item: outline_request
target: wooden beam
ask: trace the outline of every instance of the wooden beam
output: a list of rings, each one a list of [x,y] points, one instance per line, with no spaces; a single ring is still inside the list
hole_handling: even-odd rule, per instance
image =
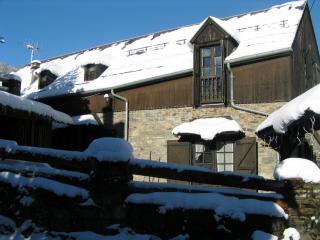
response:
[[[225,186],[243,188],[249,189],[271,191],[275,191],[281,193],[284,191],[286,185],[285,182],[268,179],[264,179],[263,177],[259,177],[254,175],[250,176],[249,174],[245,175],[229,173],[224,173],[207,171],[196,168],[192,168],[192,166],[184,165],[178,166],[178,164],[173,165],[173,164],[154,162],[147,160],[134,160],[129,162],[129,166],[130,170],[133,174],[145,176],[149,176],[161,178],[206,184],[220,185]]]

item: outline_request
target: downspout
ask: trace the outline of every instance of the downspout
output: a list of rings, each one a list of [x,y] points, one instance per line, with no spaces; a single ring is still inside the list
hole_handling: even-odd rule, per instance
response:
[[[127,142],[128,140],[128,127],[129,115],[128,100],[125,98],[119,95],[114,92],[114,89],[111,89],[111,93],[110,94],[112,97],[122,101],[125,102],[125,119],[124,134],[124,138]]]
[[[269,114],[264,112],[258,111],[251,109],[242,107],[235,105],[234,100],[234,76],[232,70],[230,66],[230,63],[227,63],[227,69],[229,73],[230,79],[230,103],[232,108],[239,110],[244,111],[255,114],[265,116],[269,116]]]

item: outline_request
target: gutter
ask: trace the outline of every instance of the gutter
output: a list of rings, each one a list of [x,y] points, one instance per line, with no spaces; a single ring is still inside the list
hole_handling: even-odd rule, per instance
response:
[[[110,98],[113,99],[115,99],[114,98],[122,101],[125,102],[125,119],[124,134],[124,138],[127,142],[128,140],[128,127],[129,115],[128,100],[125,98],[119,95],[114,92],[114,89],[111,89],[111,92],[109,94],[105,94],[104,97],[106,100]]]
[[[238,106],[234,103],[234,76],[232,70],[230,66],[230,64],[228,61],[227,65],[227,69],[230,75],[230,101],[231,107],[237,110],[239,110],[255,114],[263,116],[269,116],[269,114],[267,113],[258,111],[251,109]]]

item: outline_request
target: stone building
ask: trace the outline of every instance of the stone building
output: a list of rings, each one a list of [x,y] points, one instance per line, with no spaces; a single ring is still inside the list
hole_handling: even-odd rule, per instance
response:
[[[195,164],[210,167],[218,171],[217,164],[233,164],[232,171],[254,173],[268,177],[272,176],[273,166],[278,158],[277,153],[261,141],[256,140],[255,130],[267,115],[319,82],[319,54],[308,6],[305,1],[294,1],[258,11],[220,19],[208,16],[202,23],[164,31],[108,44],[42,61],[35,69],[28,66],[14,73],[22,79],[22,92],[25,97],[43,102],[72,116],[91,114],[106,131],[115,132],[115,136],[126,137],[133,146],[136,157],[153,160]],[[172,129],[182,123],[201,118],[228,117],[238,122],[245,132],[246,137],[240,140],[228,139],[206,142],[180,143],[171,133]]]

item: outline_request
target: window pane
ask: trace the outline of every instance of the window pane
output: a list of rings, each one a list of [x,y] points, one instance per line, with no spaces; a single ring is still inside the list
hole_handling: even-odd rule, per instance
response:
[[[203,67],[211,67],[212,62],[211,64],[211,58],[209,57],[203,57]]]
[[[221,57],[215,57],[215,64],[219,66],[222,66],[222,61]]]
[[[212,68],[210,67],[206,68],[203,68],[203,76],[206,77],[210,77],[212,74]]]
[[[216,158],[217,156],[217,163],[220,164],[224,163],[224,154],[222,153],[217,153]]]
[[[217,171],[220,172],[225,170],[224,167],[224,165],[217,165]]]
[[[215,56],[221,56],[221,47],[219,46],[220,47],[215,47]]]
[[[221,78],[222,72],[222,67],[220,66],[216,66],[215,71],[217,77]]]
[[[225,162],[228,163],[233,163],[233,153],[225,153]]]
[[[225,151],[228,152],[233,152],[233,143],[226,143],[225,146]]]
[[[202,57],[210,57],[211,55],[211,48],[203,48],[201,49]]]
[[[202,158],[203,154],[201,153],[195,153],[194,158],[194,162],[197,163],[202,163],[203,161],[203,156]]]
[[[225,170],[228,171],[234,171],[233,165],[225,165]]]
[[[204,163],[213,163],[213,161],[212,154],[210,153],[204,153]]]
[[[217,146],[216,144],[217,148],[217,152],[224,152],[224,143],[222,142],[217,142]]]
[[[205,147],[201,144],[195,144],[195,152],[203,152],[204,148]]]

